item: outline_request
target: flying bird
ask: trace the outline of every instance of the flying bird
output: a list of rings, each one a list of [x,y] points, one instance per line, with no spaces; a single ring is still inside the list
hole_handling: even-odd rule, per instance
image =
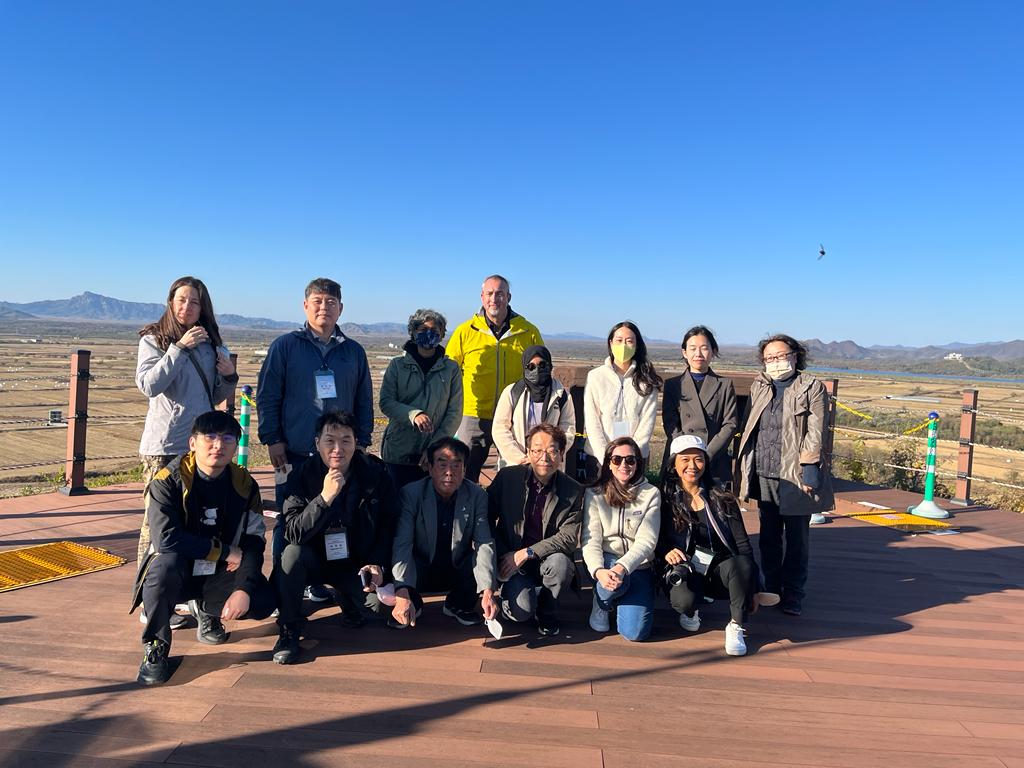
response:
[[[819,254],[818,259],[819,261],[825,256],[826,252],[824,248],[823,244],[819,244]]]

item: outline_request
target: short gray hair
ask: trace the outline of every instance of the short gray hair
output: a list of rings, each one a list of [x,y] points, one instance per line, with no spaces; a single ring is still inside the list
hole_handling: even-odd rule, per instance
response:
[[[408,330],[410,337],[414,340],[417,328],[426,322],[433,322],[442,339],[446,336],[446,320],[444,316],[435,310],[424,308],[416,310],[408,319]]]
[[[493,280],[497,280],[501,281],[504,285],[507,291],[510,292],[511,288],[510,283],[507,278],[500,274],[493,274],[484,278],[482,285],[483,286],[489,281]]]

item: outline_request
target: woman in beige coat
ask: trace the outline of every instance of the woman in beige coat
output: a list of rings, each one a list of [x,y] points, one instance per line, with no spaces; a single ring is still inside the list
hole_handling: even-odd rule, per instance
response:
[[[835,508],[829,471],[831,461],[823,452],[828,426],[828,396],[823,384],[805,372],[806,348],[789,335],[777,334],[758,343],[763,372],[752,384],[738,455],[741,501],[757,500],[760,517],[759,547],[766,591],[782,594],[781,610],[790,615],[800,615],[808,571],[810,515]]]
[[[523,354],[523,378],[505,388],[500,395],[496,404],[492,428],[492,436],[500,457],[499,467],[528,463],[525,446],[525,436],[538,423],[548,423],[560,428],[566,436],[565,456],[574,441],[576,430],[576,416],[572,399],[568,391],[552,374],[552,357],[547,347],[536,345],[527,348]]]

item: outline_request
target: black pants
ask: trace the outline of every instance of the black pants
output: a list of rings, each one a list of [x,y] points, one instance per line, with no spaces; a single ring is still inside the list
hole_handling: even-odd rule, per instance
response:
[[[158,639],[170,645],[171,640],[170,620],[175,604],[193,599],[200,600],[200,609],[205,613],[219,617],[228,598],[241,584],[236,572],[227,572],[225,563],[218,563],[216,573],[208,576],[192,576],[194,560],[171,553],[161,553],[152,560],[143,582],[142,598],[147,621],[142,637],[143,642]],[[260,620],[269,616],[276,607],[276,596],[273,589],[261,574],[255,582],[255,588],[249,587],[250,608],[242,618]]]
[[[710,597],[720,598],[729,597],[731,619],[742,626],[745,624],[752,597],[756,589],[756,567],[750,555],[735,555],[714,563],[705,575],[694,572],[689,573],[687,579],[671,588],[669,592],[670,603],[676,612],[692,617],[699,600],[706,594]]]
[[[470,556],[461,568],[440,570],[431,568],[429,563],[416,559],[417,584],[409,589],[410,598],[417,610],[423,606],[422,593],[446,593],[445,603],[452,609],[463,610],[475,610],[478,596],[476,583],[473,572],[473,560]]]
[[[375,593],[364,592],[358,571],[364,564],[355,558],[327,561],[322,536],[307,544],[286,544],[279,565],[275,570],[273,576],[280,606],[278,623],[282,625],[303,624],[302,598],[305,586],[310,583],[324,583],[334,587],[343,610],[361,613],[364,608],[379,614],[384,610]]]
[[[419,480],[427,476],[427,472],[417,465],[413,465],[394,463],[386,463],[385,467],[394,484],[396,491],[399,491],[406,485]]]
[[[809,549],[809,533],[810,515],[781,515],[778,505],[770,502],[759,501],[760,528],[759,546],[766,591],[802,600],[805,593],[804,589],[808,575]]]
[[[503,585],[501,590],[503,610],[514,622],[526,622],[536,614],[539,619],[556,619],[558,614],[558,603],[561,593],[571,586],[575,572],[575,565],[572,559],[563,553],[556,552],[541,560],[530,560],[525,563],[520,573],[516,573]],[[536,587],[540,587],[538,595]]]

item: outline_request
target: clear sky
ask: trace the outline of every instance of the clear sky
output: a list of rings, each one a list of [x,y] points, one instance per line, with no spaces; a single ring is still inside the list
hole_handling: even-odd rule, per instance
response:
[[[865,344],[1005,340],[1023,336],[1019,298],[1024,279],[1024,4],[1017,2],[557,2],[155,2],[0,0],[0,300],[63,299],[86,289],[128,300],[161,302],[172,279],[191,272],[207,281],[218,311],[299,320],[303,285],[320,273],[341,281],[350,322],[402,321],[419,305],[445,312],[452,326],[478,308],[481,277],[499,271],[512,279],[513,306],[548,332],[576,330],[602,335],[617,319],[632,318],[647,336],[675,339],[692,323],[708,323],[723,342],[750,342],[771,331]]]

